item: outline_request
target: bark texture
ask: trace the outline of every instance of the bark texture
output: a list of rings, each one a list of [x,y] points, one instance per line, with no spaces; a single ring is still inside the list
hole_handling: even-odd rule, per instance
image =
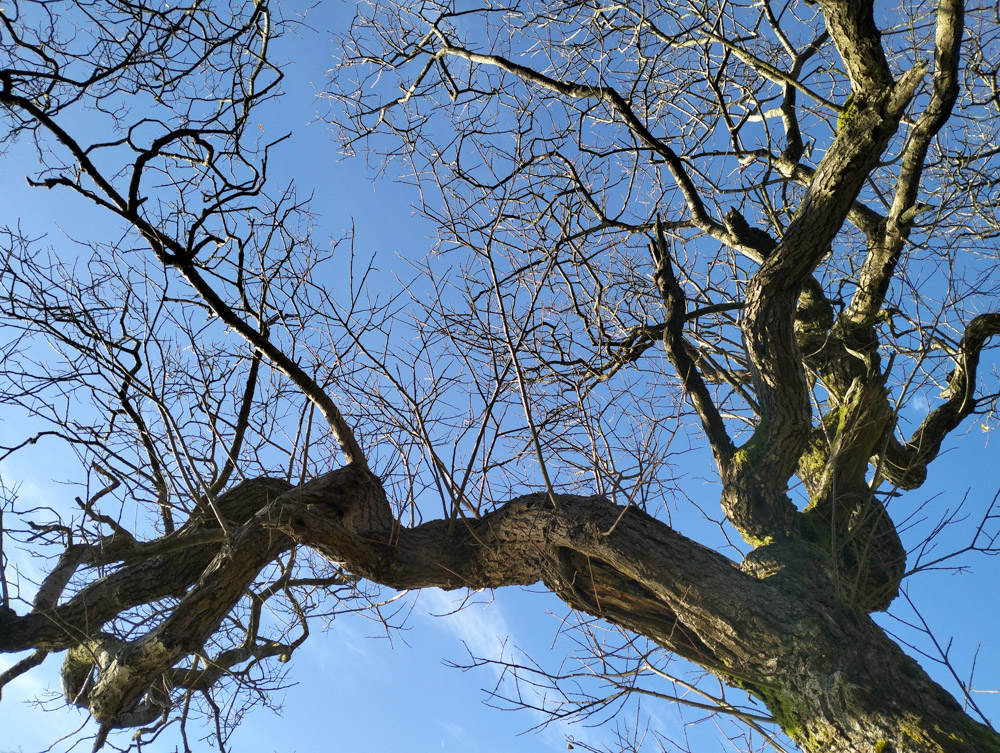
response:
[[[132,643],[101,635],[76,643],[104,620],[151,593],[136,576],[149,568],[147,562],[126,563],[114,577],[95,583],[72,600],[38,615],[0,614],[0,650],[14,651],[38,645],[37,620],[44,618],[51,625],[47,648],[71,647],[63,669],[65,694],[108,727],[145,724],[162,712],[155,690],[171,683],[173,665],[206,642],[267,561],[294,544],[305,544],[365,578],[397,588],[493,588],[542,582],[570,606],[645,636],[762,699],[788,734],[808,751],[988,751],[1000,749],[996,734],[970,720],[958,704],[842,594],[825,552],[796,538],[786,538],[756,550],[742,566],[690,540],[635,508],[623,509],[600,497],[559,496],[556,509],[546,493],[513,499],[493,513],[456,527],[439,520],[408,528],[394,520],[378,480],[366,471],[349,465],[295,489],[278,480],[262,479],[239,484],[224,500],[257,512],[220,543],[159,555],[158,566],[171,572],[170,592],[184,594],[173,615],[152,632]],[[196,556],[209,561],[200,572],[175,566]],[[169,585],[161,579],[155,594],[163,595]]]
[[[0,676],[0,686],[61,651],[64,697],[98,721],[97,750],[113,728],[163,724],[178,702],[271,658],[286,661],[310,629],[294,588],[333,589],[363,581],[397,589],[486,589],[541,583],[568,605],[651,640],[762,701],[786,734],[809,753],[1000,753],[1000,735],[975,721],[871,620],[898,595],[907,556],[885,500],[921,485],[948,435],[974,414],[995,408],[978,387],[983,352],[1000,332],[1000,312],[940,313],[944,324],[895,308],[892,300],[913,247],[956,261],[962,218],[938,238],[919,222],[934,191],[956,204],[936,216],[991,215],[961,191],[993,190],[989,175],[970,182],[944,174],[997,156],[993,143],[968,156],[997,91],[981,82],[958,147],[946,129],[970,79],[997,80],[977,46],[974,67],[963,67],[966,10],[960,0],[937,0],[931,34],[912,21],[913,53],[888,53],[872,0],[819,0],[817,9],[786,10],[791,34],[768,2],[705,8],[675,3],[558,4],[534,17],[516,3],[498,33],[489,12],[365,3],[344,55],[366,72],[346,95],[346,144],[400,143],[418,181],[431,173],[448,209],[427,209],[442,228],[441,243],[469,249],[459,283],[430,275],[433,300],[416,308],[415,350],[394,332],[404,316],[370,299],[351,273],[334,295],[316,275],[305,210],[291,194],[265,201],[268,150],[253,109],[277,89],[283,74],[267,57],[274,29],[267,5],[151,9],[142,4],[81,4],[88,38],[0,9],[0,97],[7,141],[30,133],[50,162],[30,185],[73,193],[121,222],[149,254],[132,267],[96,243],[92,289],[59,264],[38,261],[27,238],[7,228],[0,277],[0,319],[15,332],[9,347],[35,357],[36,336],[73,366],[68,376],[49,367],[5,376],[0,399],[58,426],[3,451],[6,456],[50,433],[69,443],[108,486],[79,501],[81,526],[33,522],[22,538],[66,545],[31,602],[16,610],[1,569],[0,652],[35,652]],[[640,446],[629,474],[615,464],[635,443],[607,440],[605,404],[660,430],[674,412],[698,424],[718,473],[722,514],[752,551],[738,563],[647,514],[634,499],[662,494],[664,458]],[[942,399],[907,439],[900,432],[898,399],[910,386],[892,373],[896,354],[943,383]],[[101,509],[106,499],[149,506],[163,535],[144,542]],[[303,635],[286,643],[260,633],[262,604],[281,591]],[[593,392],[662,347],[670,376],[658,366],[589,406]],[[86,393],[107,425],[57,417],[36,391],[61,405]],[[514,497],[525,448],[531,448],[546,491]],[[92,144],[73,130],[78,104],[89,117],[108,116],[111,135]],[[433,114],[458,102],[463,108],[452,144],[437,145]],[[302,548],[319,553],[333,574],[295,580]],[[168,112],[132,116],[118,89]],[[637,496],[571,495],[560,490],[614,489],[635,483]],[[445,502],[442,518],[421,517],[429,488]],[[396,468],[379,476],[368,452],[385,447]],[[529,54],[518,34],[533,24],[544,54]],[[597,479],[603,486],[555,486],[559,477]],[[448,286],[462,293],[469,310],[456,315]],[[982,282],[980,299],[994,305],[996,282]],[[803,133],[803,122],[828,127],[829,137]],[[455,359],[436,371],[440,342]],[[742,185],[734,192],[713,176],[724,172]],[[489,32],[481,45],[466,39],[480,25]],[[791,484],[801,484],[806,502],[793,503]],[[401,88],[382,97],[382,76]],[[233,368],[250,363],[238,386]]]

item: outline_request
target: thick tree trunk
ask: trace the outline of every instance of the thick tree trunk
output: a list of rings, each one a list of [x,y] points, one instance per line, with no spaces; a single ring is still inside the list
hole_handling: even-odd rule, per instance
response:
[[[261,511],[214,546],[217,554],[200,573],[188,572],[186,584],[175,579],[179,568],[164,573],[157,593],[187,591],[169,619],[147,637],[132,644],[107,642],[93,656],[98,679],[86,698],[78,699],[108,725],[124,724],[141,710],[142,691],[208,639],[272,554],[298,543],[308,545],[358,574],[393,588],[482,588],[542,582],[569,605],[646,636],[762,700],[783,729],[805,750],[862,753],[1000,752],[1000,736],[978,724],[865,614],[839,592],[826,554],[810,543],[789,538],[756,550],[741,564],[687,538],[635,508],[623,509],[600,497],[559,496],[557,509],[545,493],[516,498],[485,517],[453,525],[440,520],[405,529],[395,520],[377,479],[362,469],[348,466],[290,490],[282,481],[246,481],[221,499],[240,502],[242,520],[254,505]],[[149,597],[151,583],[130,593],[130,572],[148,572],[149,559],[140,558],[108,578],[97,581],[69,601],[43,613],[54,629],[49,646],[76,646],[75,635],[93,634],[108,617],[107,598],[115,597],[117,609]],[[0,612],[0,648],[9,651],[32,646],[31,632],[42,614],[21,616]],[[67,682],[89,675],[87,656],[77,651],[67,669]],[[183,550],[165,553],[153,548],[159,558],[185,557]],[[188,550],[206,562],[205,543]],[[197,529],[182,534],[200,542]]]
[[[559,509],[552,509],[544,493],[515,499],[494,513],[451,529],[443,520],[393,532],[390,545],[372,545],[371,529],[366,531],[367,548],[322,508],[310,504],[290,511],[290,533],[338,560],[344,550],[364,555],[354,561],[371,579],[397,587],[489,587],[541,581],[569,605],[644,635],[750,692],[764,703],[785,732],[805,750],[862,753],[1000,752],[1000,735],[973,721],[949,693],[939,686],[865,614],[839,592],[827,555],[807,542],[790,539],[756,550],[741,567],[634,508],[624,511],[600,497],[562,497]]]
[[[797,625],[794,633],[786,635],[787,651],[779,663],[780,677],[774,686],[743,684],[746,689],[763,701],[786,733],[809,753],[1000,753],[1000,735],[971,719],[952,696],[931,679],[914,660],[906,655],[868,616],[846,611],[816,609],[809,619]]]

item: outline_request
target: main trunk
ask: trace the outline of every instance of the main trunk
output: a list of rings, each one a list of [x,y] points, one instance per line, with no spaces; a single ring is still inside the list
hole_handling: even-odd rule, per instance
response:
[[[296,488],[266,478],[245,482],[219,498],[220,507],[228,510],[231,499],[240,503],[243,525],[235,528],[210,565],[199,527],[142,546],[156,550],[87,587],[73,599],[24,616],[0,610],[0,650],[28,649],[40,619],[57,626],[46,642],[54,650],[74,647],[87,626],[102,625],[110,616],[104,609],[114,595],[117,611],[164,593],[186,592],[171,617],[152,633],[133,644],[105,642],[99,647],[114,654],[102,662],[86,651],[65,666],[71,691],[96,669],[99,679],[87,695],[73,692],[74,701],[88,706],[111,724],[129,723],[145,688],[172,671],[181,656],[206,642],[273,552],[300,543],[348,567],[353,573],[394,588],[487,588],[542,582],[567,604],[645,636],[760,698],[787,734],[806,751],[866,753],[1000,753],[1000,736],[970,719],[957,702],[896,646],[864,612],[837,590],[828,556],[811,543],[789,537],[756,550],[741,564],[687,538],[635,508],[621,508],[602,497],[559,495],[557,508],[546,493],[516,498],[484,517],[454,526],[439,519],[407,529],[394,519],[378,480],[363,470],[347,466]],[[131,577],[158,562],[160,590]],[[200,564],[191,571],[178,570],[172,558],[196,556]],[[193,537],[198,545],[175,551],[184,537]],[[168,577],[175,572],[188,572],[184,583]]]
[[[1000,735],[970,718],[952,696],[930,678],[914,660],[905,654],[868,616],[849,609],[817,608],[785,636],[787,650],[773,683],[742,683],[745,689],[765,703],[784,731],[806,751],[821,753],[1000,753]]]
[[[764,703],[784,730],[806,751],[866,753],[934,753],[955,752],[1000,753],[1000,736],[970,719],[957,702],[896,645],[868,615],[838,591],[827,556],[816,547],[793,537],[758,550],[740,567],[633,508],[626,511],[599,497],[560,497],[560,507],[552,509],[545,494],[515,500],[494,513],[451,530],[442,521],[396,531],[393,547],[372,546],[371,531],[360,541],[329,517],[328,508],[311,505],[296,508],[289,531],[335,559],[358,544],[353,562],[371,579],[399,588],[442,587],[493,587],[541,580],[567,604],[644,635],[752,693]]]

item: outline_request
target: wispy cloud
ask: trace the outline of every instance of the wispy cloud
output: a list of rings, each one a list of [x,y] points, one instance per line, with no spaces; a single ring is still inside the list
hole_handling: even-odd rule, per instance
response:
[[[502,661],[505,657],[505,645],[511,642],[512,632],[500,604],[492,600],[486,603],[468,598],[462,594],[448,593],[438,589],[426,589],[420,593],[419,600],[420,614],[431,619],[435,626],[446,631],[464,643],[474,657],[492,662]],[[501,667],[491,663],[499,679]]]
[[[417,612],[421,619],[461,641],[475,659],[487,661],[483,671],[491,672],[499,690],[512,698],[520,698],[526,707],[535,707],[526,712],[525,729],[548,722],[540,733],[542,747],[564,751],[567,737],[573,734],[575,726],[563,721],[552,721],[550,716],[539,710],[547,705],[542,689],[526,682],[517,683],[511,673],[505,670],[505,663],[531,663],[519,654],[517,635],[502,606],[502,599],[477,600],[476,595],[463,592],[450,593],[435,589],[424,589],[420,594]]]
[[[923,419],[928,414],[930,409],[929,402],[925,394],[919,393],[912,396],[907,405],[907,409],[919,419]]]

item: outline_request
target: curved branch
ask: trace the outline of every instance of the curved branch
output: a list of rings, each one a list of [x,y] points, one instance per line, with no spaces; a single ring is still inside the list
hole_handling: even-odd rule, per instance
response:
[[[684,341],[683,330],[686,317],[686,300],[683,290],[676,279],[662,226],[658,221],[656,228],[656,239],[650,243],[650,249],[655,265],[654,279],[661,294],[666,310],[666,321],[663,333],[663,342],[669,359],[680,377],[685,392],[696,409],[709,442],[717,465],[721,470],[728,465],[732,457],[734,446],[723,421],[701,374]]]
[[[218,553],[221,532],[213,514],[205,513],[195,516],[174,533],[152,542],[141,544],[122,554],[123,565],[119,570],[96,581],[82,589],[70,599],[59,605],[42,604],[28,615],[18,616],[12,611],[0,611],[0,652],[14,652],[34,648],[61,650],[74,646],[92,632],[124,610],[172,596],[184,595]],[[287,481],[275,479],[257,479],[244,482],[229,490],[216,500],[216,507],[231,525],[241,526],[273,499],[291,488]],[[92,562],[100,562],[102,551],[90,552]]]
[[[334,561],[347,562],[353,573],[395,589],[444,588],[492,588],[510,585],[529,585],[541,581],[568,604],[650,637],[662,645],[705,666],[734,674],[763,672],[769,661],[766,647],[775,637],[761,627],[775,619],[770,600],[783,598],[779,590],[744,573],[728,558],[687,538],[632,506],[624,510],[600,496],[557,495],[558,507],[552,506],[547,492],[517,497],[493,512],[456,528],[443,519],[378,535],[346,524],[323,503],[285,505],[279,529]],[[790,601],[786,615],[798,611]]]
[[[68,180],[56,179],[50,186],[48,180],[43,184],[50,187],[64,183],[126,220],[147,242],[159,261],[176,269],[194,289],[216,316],[258,351],[264,354],[278,370],[286,376],[317,406],[342,450],[347,463],[367,467],[366,458],[353,432],[335,403],[307,372],[264,335],[253,328],[234,310],[202,276],[194,261],[199,248],[180,242],[149,222],[140,212],[140,202],[132,202],[120,194],[93,162],[78,142],[47,113],[26,98],[0,91],[0,103],[23,111],[53,135],[71,153],[81,169],[105,195],[105,199],[90,191],[84,191]]]
[[[199,652],[263,567],[296,542],[308,545],[335,562],[345,562],[353,573],[394,588],[485,588],[542,581],[569,604],[638,632],[724,676],[761,676],[770,671],[773,655],[780,650],[780,626],[801,609],[772,583],[756,580],[722,555],[684,537],[634,507],[622,508],[601,497],[560,496],[556,509],[545,492],[514,499],[492,513],[458,527],[443,519],[400,530],[378,479],[356,466],[347,466],[273,496],[285,483],[264,478],[236,486],[245,502],[265,503],[258,513],[205,556],[194,548],[155,563],[160,588],[139,588],[138,581],[151,581],[147,562],[130,565],[85,589],[66,605],[22,617],[0,613],[0,649],[17,651],[16,639],[30,633],[30,645],[41,646],[43,624],[59,623],[60,640],[49,647],[75,646],[65,666],[67,692],[105,726],[140,724],[154,711],[144,701],[148,690],[186,656]],[[141,638],[128,642],[98,633],[102,624],[128,606],[158,599],[166,582],[186,594],[163,622]],[[194,562],[179,575],[167,569]],[[93,682],[88,679],[95,666],[99,674]],[[81,613],[81,600],[90,607]]]
[[[2,697],[2,690],[4,686],[21,675],[42,663],[48,655],[49,651],[42,649],[38,649],[28,656],[22,659],[6,670],[0,673],[0,697]]]
[[[954,368],[947,380],[949,385],[941,394],[947,401],[929,413],[907,442],[901,444],[892,436],[879,465],[883,477],[901,489],[916,489],[926,480],[927,467],[937,456],[944,440],[976,407],[975,391],[978,366],[982,350],[990,338],[1000,333],[1000,313],[989,313],[975,317],[969,324],[959,345]]]
[[[732,683],[738,683],[783,713],[782,698],[806,694],[817,672],[835,684],[834,707],[824,714],[807,705],[789,717],[793,725],[803,723],[847,733],[838,723],[851,703],[872,702],[876,689],[839,680],[854,660],[869,668],[876,658],[895,651],[886,683],[904,680],[920,687],[919,700],[884,717],[885,736],[901,737],[894,725],[922,703],[955,703],[942,690],[912,671],[897,649],[870,620],[849,610],[832,609],[824,598],[831,586],[812,549],[787,539],[771,551],[792,568],[769,570],[767,579],[754,577],[717,552],[688,539],[633,506],[622,508],[601,497],[561,495],[555,508],[545,492],[512,499],[495,511],[458,527],[443,519],[400,530],[378,479],[356,466],[346,466],[273,498],[252,520],[236,530],[164,623],[131,644],[103,633],[93,624],[65,664],[66,691],[88,708],[106,731],[114,726],[144,724],[162,712],[170,698],[160,691],[170,679],[200,679],[171,668],[185,656],[198,652],[259,571],[276,552],[300,542],[366,578],[394,588],[487,588],[541,581],[566,603],[648,637]],[[0,612],[0,637],[22,619]],[[805,631],[823,641],[824,651],[794,638]],[[847,640],[857,643],[858,651],[845,655],[834,648]],[[258,489],[280,482],[259,478]]]
[[[818,48],[826,39],[825,33],[808,46],[806,51],[801,58],[797,58],[792,72],[786,72],[750,53],[738,45],[720,35],[705,30],[704,37],[724,47],[763,77],[773,82],[798,91],[825,107],[834,112],[841,113],[843,107],[825,98],[818,93],[808,88],[797,79],[798,72],[802,65]]]
[[[723,504],[727,517],[749,542],[757,544],[786,535],[797,512],[786,495],[787,484],[807,443],[811,428],[809,388],[796,338],[794,319],[801,287],[827,251],[857,199],[861,186],[876,166],[895,131],[923,71],[918,67],[904,74],[896,84],[874,94],[857,106],[856,114],[843,125],[820,164],[782,240],[762,263],[747,285],[743,335],[761,417],[750,440],[736,452],[731,469],[723,475],[725,490]]]
[[[683,196],[693,219],[699,228],[725,234],[723,228],[709,216],[702,200],[679,156],[663,141],[654,136],[617,90],[608,87],[562,81],[551,77],[498,55],[477,53],[451,44],[439,31],[438,33],[442,47],[434,56],[449,55],[477,63],[494,67],[511,74],[525,82],[560,95],[574,99],[592,99],[604,102],[621,118],[629,129],[642,144],[664,159]]]

